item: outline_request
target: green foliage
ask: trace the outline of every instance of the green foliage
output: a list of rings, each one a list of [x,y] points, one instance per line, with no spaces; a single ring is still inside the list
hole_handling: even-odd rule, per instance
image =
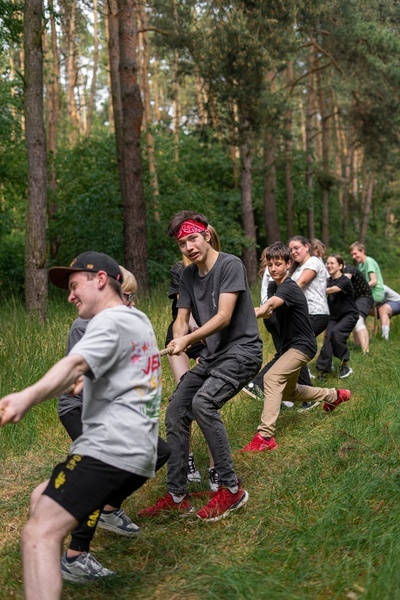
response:
[[[74,256],[88,249],[93,249],[111,254],[120,262],[123,257],[123,227],[120,202],[119,183],[114,140],[113,136],[86,139],[72,149],[63,148],[58,154],[56,163],[57,181],[57,191],[54,200],[57,206],[57,212],[55,220],[49,223],[51,237],[59,240],[59,251],[55,260],[61,264],[68,264]]]

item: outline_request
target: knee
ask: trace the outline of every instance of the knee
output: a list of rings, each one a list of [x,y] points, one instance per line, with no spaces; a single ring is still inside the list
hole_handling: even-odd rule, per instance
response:
[[[21,537],[22,543],[23,548],[29,548],[33,549],[40,539],[43,539],[46,535],[45,523],[39,518],[31,516],[22,531]]]
[[[364,320],[363,316],[360,315],[356,323],[354,330],[357,333],[361,331],[366,328],[365,320]]]
[[[30,502],[30,516],[34,513],[36,506],[48,484],[48,480],[47,480],[36,487],[33,491],[31,495]]]
[[[197,420],[203,416],[207,414],[209,415],[213,412],[218,413],[218,408],[214,406],[211,401],[204,396],[199,394],[194,397],[192,407],[194,419]]]

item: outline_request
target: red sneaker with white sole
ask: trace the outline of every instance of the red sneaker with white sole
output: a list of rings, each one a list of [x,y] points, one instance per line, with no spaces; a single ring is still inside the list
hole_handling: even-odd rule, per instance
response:
[[[175,503],[170,493],[167,493],[166,495],[158,500],[155,505],[142,510],[138,512],[138,516],[148,518],[155,517],[160,515],[164,515],[173,512],[177,512],[181,514],[185,514],[195,512],[189,501],[187,495],[181,502]]]
[[[337,392],[337,399],[331,403],[324,402],[323,406],[323,410],[326,412],[332,412],[337,406],[343,402],[346,402],[350,400],[351,394],[350,390],[346,389],[338,389]]]
[[[210,502],[199,510],[196,514],[202,521],[211,521],[211,522],[220,520],[228,516],[231,512],[240,508],[248,501],[249,495],[247,491],[240,487],[236,493],[232,493],[228,488],[221,487],[213,497]]]
[[[273,436],[268,439],[264,438],[260,433],[257,433],[249,444],[248,444],[239,451],[244,452],[257,452],[276,449],[278,446]]]

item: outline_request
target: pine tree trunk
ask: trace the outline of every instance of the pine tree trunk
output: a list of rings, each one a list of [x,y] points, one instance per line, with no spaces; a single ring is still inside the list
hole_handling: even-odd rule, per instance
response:
[[[319,70],[316,77],[318,89],[319,111],[321,120],[322,154],[322,158],[323,176],[321,181],[322,187],[322,241],[328,248],[329,244],[329,192],[331,185],[331,177],[329,165],[330,145],[328,120],[329,118],[326,103],[325,91],[323,88],[321,73]]]
[[[143,3],[138,3],[138,14],[142,32],[141,36],[142,42],[142,87],[144,103],[144,111],[148,161],[150,181],[150,185],[153,198],[153,216],[156,221],[160,222],[159,205],[159,189],[158,180],[155,157],[155,139],[152,130],[152,121],[149,80],[148,76],[150,60],[149,42],[147,30],[148,25],[146,12]]]
[[[68,16],[66,23],[67,28],[66,35],[68,45],[66,65],[67,77],[67,109],[69,117],[71,121],[70,136],[70,143],[74,145],[78,141],[80,126],[80,121],[75,96],[75,90],[78,78],[76,59],[76,48],[74,40],[75,34],[76,6],[76,0],[63,0],[64,11]]]
[[[47,137],[48,159],[48,181],[50,196],[48,208],[48,219],[50,224],[56,220],[57,206],[55,199],[57,184],[56,164],[57,146],[57,129],[60,111],[59,102],[59,90],[60,64],[57,39],[57,33],[54,16],[54,9],[53,0],[48,0],[49,11],[50,15],[51,43],[51,57],[49,61],[50,66],[49,81],[46,86],[47,110]],[[50,254],[51,258],[55,258],[57,254],[60,244],[60,237],[51,233],[49,242]]]
[[[312,45],[309,60],[309,69],[310,73],[307,79],[308,84],[306,98],[306,115],[305,122],[306,144],[306,180],[307,202],[307,222],[308,238],[310,239],[315,237],[313,194],[314,148],[313,144],[314,134],[313,128],[315,104],[315,98],[314,77],[312,73],[314,66],[314,49]]]
[[[287,200],[287,238],[290,239],[294,234],[294,190],[292,170],[293,162],[293,150],[292,129],[293,111],[291,107],[290,107],[285,116],[285,138],[284,142],[285,162],[285,184]],[[289,85],[294,79],[294,74],[293,63],[291,60],[288,64],[287,73],[287,77]]]
[[[42,22],[43,4],[42,0],[25,0],[24,7],[24,53],[25,57],[24,70],[25,83],[24,98],[24,107],[26,127],[26,137],[28,164],[28,176],[26,232],[25,267],[25,296],[27,310],[45,320],[47,315],[48,285],[46,246],[46,195],[47,173],[46,144],[43,109],[43,63],[42,40]]]
[[[179,71],[179,55],[176,49],[173,52],[172,76],[173,104],[174,113],[173,118],[173,126],[175,147],[174,158],[177,163],[179,160],[179,147],[181,123],[181,109],[180,94]],[[179,30],[178,9],[177,0],[173,0],[174,18],[177,31]]]
[[[93,0],[93,9],[94,21],[93,25],[94,29],[93,42],[94,46],[93,59],[93,65],[91,86],[89,99],[88,104],[87,120],[86,129],[86,134],[89,138],[91,131],[92,121],[96,90],[97,74],[98,65],[99,61],[99,50],[98,27],[98,17],[97,0]]]
[[[264,177],[264,223],[268,245],[281,239],[280,231],[277,217],[276,202],[276,178],[275,155],[276,146],[275,139],[275,134],[271,132],[266,132],[264,138],[264,153],[263,157]]]
[[[123,143],[123,124],[119,65],[120,61],[119,42],[119,32],[118,9],[117,0],[108,0],[108,40],[111,92],[116,144],[117,162],[120,179],[121,196],[125,198],[125,183],[122,165]]]
[[[374,173],[370,173],[367,178],[366,194],[365,201],[363,209],[362,221],[359,241],[363,244],[367,243],[366,242],[367,231],[368,229],[369,217],[371,209],[373,197],[373,193],[375,177]]]
[[[123,207],[124,227],[125,267],[134,273],[137,279],[140,292],[146,296],[149,292],[149,286],[147,256],[147,240],[146,207],[143,188],[141,158],[140,153],[140,137],[143,112],[143,107],[137,79],[136,49],[137,45],[136,8],[135,0],[117,0],[119,29],[120,75],[123,138],[122,161],[124,184],[122,203]]]
[[[240,155],[241,159],[241,191],[242,219],[244,232],[248,242],[243,251],[243,261],[246,268],[249,281],[251,285],[257,280],[258,272],[258,267],[256,251],[256,233],[252,200],[252,155],[251,132],[250,125],[247,119],[243,119],[239,126],[241,131]]]
[[[153,62],[153,76],[151,81],[153,90],[154,112],[154,116],[157,123],[161,120],[160,109],[160,93],[159,88],[158,71],[159,65],[156,55]]]

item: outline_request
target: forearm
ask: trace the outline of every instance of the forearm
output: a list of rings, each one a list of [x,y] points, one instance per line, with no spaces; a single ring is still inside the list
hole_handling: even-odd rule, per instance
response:
[[[268,318],[276,308],[278,308],[284,302],[279,298],[273,296],[260,306],[255,308],[255,313],[257,318]]]
[[[46,400],[54,397],[72,386],[78,378],[84,374],[88,369],[88,365],[80,355],[75,354],[64,358],[55,365],[37,382],[21,391],[6,396],[0,400],[0,409],[1,425],[11,422],[17,423],[31,407]]]
[[[213,317],[206,323],[202,326],[189,333],[185,337],[188,345],[192,345],[196,342],[203,340],[217,332],[227,327],[230,322],[230,318],[222,314],[218,313]]]
[[[75,382],[88,370],[88,366],[85,360],[79,354],[73,354],[70,356],[65,357],[58,362],[38,381],[27,389],[30,389],[34,399],[33,404],[37,404],[51,398],[56,396],[72,387]]]
[[[341,288],[338,286],[332,286],[326,289],[326,294],[329,295],[335,293],[337,293],[341,291]]]

